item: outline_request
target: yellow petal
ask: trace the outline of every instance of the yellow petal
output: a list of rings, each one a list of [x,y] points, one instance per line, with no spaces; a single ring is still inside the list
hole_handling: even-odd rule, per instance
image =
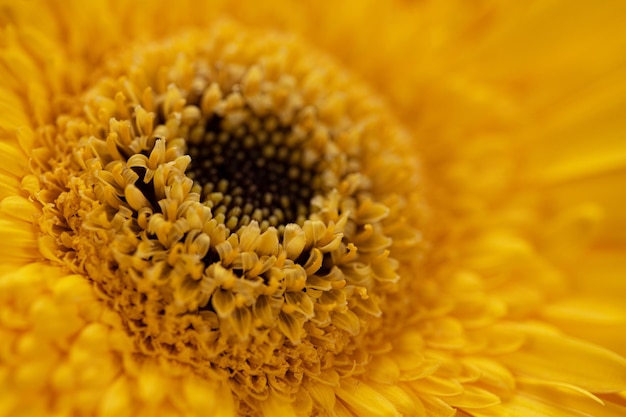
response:
[[[621,300],[615,301],[604,298],[596,297],[595,299],[577,298],[567,300],[546,306],[542,312],[543,317],[549,322],[556,325],[563,331],[572,336],[587,340],[608,348],[622,355],[626,355],[626,339],[623,335],[623,330],[626,326],[626,308]]]
[[[10,196],[0,202],[0,213],[10,216],[18,220],[21,220],[29,225],[34,222],[35,218],[39,213],[39,211],[32,202],[20,196]]]
[[[211,382],[204,378],[188,376],[183,379],[183,391],[185,399],[185,406],[195,415],[200,416],[205,414],[212,415],[219,410],[222,403],[226,409],[229,409],[229,395],[219,390],[219,385]]]
[[[517,374],[567,383],[597,393],[604,393],[617,392],[626,389],[626,359],[610,351],[587,342],[567,337],[552,331],[533,325],[520,325],[518,330],[527,336],[527,342],[519,351],[502,356],[500,360]]]
[[[623,208],[625,200],[616,194],[616,190],[622,189],[626,183],[626,169],[621,169],[597,176],[584,176],[578,180],[547,189],[543,193],[549,193],[550,201],[559,209],[592,202],[600,208],[602,213],[602,220],[596,233],[600,242],[612,244],[617,242],[622,244],[626,242],[626,212]]]
[[[401,387],[397,385],[378,384],[374,383],[369,385],[378,392],[385,396],[403,416],[420,417],[425,417],[426,413],[424,407],[419,399],[409,390],[405,390]]]
[[[120,376],[105,392],[102,398],[98,416],[101,417],[128,417],[132,416],[133,412],[131,405],[130,389],[129,382],[126,376]]]
[[[508,392],[511,391],[515,388],[515,378],[507,368],[500,364],[495,359],[477,357],[463,358],[462,363],[467,366],[480,372],[480,382],[500,389],[503,389]]]
[[[446,403],[444,400],[437,397],[429,396],[420,397],[427,412],[427,416],[447,417],[451,417],[456,414],[456,410]]]
[[[366,383],[353,379],[346,379],[341,382],[341,386],[337,390],[337,396],[352,410],[360,417],[381,417],[390,416],[399,417],[400,413],[389,400]]]
[[[262,402],[261,403],[261,412],[264,417],[295,417],[296,413],[291,404],[271,394],[268,399]]]
[[[620,417],[624,415],[626,408],[615,404],[611,404],[601,405],[593,401],[583,400],[577,397],[564,398],[559,396],[550,398],[543,397],[543,400],[523,393],[520,393],[511,398],[499,405],[485,409],[472,410],[472,416],[477,417],[544,417],[548,416],[569,417],[580,417],[584,416],[603,417]]]
[[[444,399],[450,406],[466,409],[479,409],[493,406],[500,403],[500,398],[496,395],[484,389],[472,386],[466,386],[461,394],[453,396],[445,397]]]

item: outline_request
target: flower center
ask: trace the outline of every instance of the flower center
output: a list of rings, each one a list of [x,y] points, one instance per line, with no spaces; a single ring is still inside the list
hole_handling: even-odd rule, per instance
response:
[[[310,212],[310,200],[320,188],[321,182],[317,172],[321,169],[307,155],[303,146],[309,137],[293,131],[290,125],[282,125],[276,117],[258,118],[251,109],[243,108],[222,117],[214,116],[206,122],[205,128],[187,142],[187,151],[192,160],[186,174],[202,187],[201,200],[209,205],[214,213],[220,213],[226,215],[226,224],[236,229],[254,220],[260,223],[262,231],[271,226],[281,229],[288,223],[302,224]],[[189,117],[197,117],[200,113],[200,108],[193,106],[185,109]]]
[[[190,366],[197,374],[229,378],[243,410],[257,410],[258,402],[274,392],[293,399],[307,379],[333,385],[343,376],[361,372],[368,361],[368,348],[377,340],[384,345],[385,319],[398,315],[402,286],[396,257],[414,256],[419,239],[414,218],[396,215],[406,204],[419,205],[417,161],[404,153],[408,146],[401,132],[367,91],[347,78],[329,62],[300,45],[275,36],[256,37],[226,25],[212,34],[195,34],[140,48],[121,58],[52,126],[37,132],[48,151],[34,154],[34,173],[44,190],[32,194],[44,207],[40,225],[57,258],[74,271],[84,275],[119,314],[127,330],[132,350],[140,355],[158,356]]]

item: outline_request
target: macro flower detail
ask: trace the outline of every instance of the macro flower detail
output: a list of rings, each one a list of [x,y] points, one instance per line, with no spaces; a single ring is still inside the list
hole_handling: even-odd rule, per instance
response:
[[[46,253],[78,274],[88,277],[99,293],[119,314],[138,353],[188,363],[200,376],[228,378],[244,413],[247,407],[254,410],[273,393],[318,409],[300,385],[311,380],[334,387],[342,376],[363,372],[370,330],[380,332],[382,311],[398,284],[396,253],[416,248],[421,236],[404,218],[395,216],[399,206],[419,190],[417,158],[397,153],[406,146],[401,131],[385,119],[381,107],[325,61],[278,37],[251,38],[235,27],[222,26],[215,34],[198,34],[147,47],[131,55],[129,67],[102,80],[81,99],[85,107],[62,118],[60,125],[34,133],[56,145],[33,159],[35,173],[25,179],[34,186],[31,196],[43,206],[39,222]],[[382,178],[373,178],[382,167],[392,170]],[[236,30],[239,40],[228,40]]]
[[[533,71],[520,62],[508,64],[500,45],[521,42],[515,18],[540,31],[559,4],[510,11],[489,2],[462,7],[467,18],[429,1],[323,5],[275,1],[234,8],[219,2],[203,5],[180,0],[178,7],[117,1],[59,8],[44,2],[0,3],[0,242],[0,416],[453,416],[620,416],[626,412],[625,310],[622,303],[623,234],[603,225],[626,225],[610,204],[615,183],[596,188],[577,182],[590,177],[622,182],[621,150],[606,158],[618,133],[598,133],[598,150],[587,164],[572,151],[547,164],[542,150],[577,138],[578,125],[594,133],[601,121],[618,131],[623,122],[611,119],[626,92],[582,91],[577,83],[617,68],[613,55],[599,51],[593,64],[553,87],[554,69],[578,60],[564,52]],[[619,14],[606,6],[588,17],[620,28]],[[583,8],[569,7],[569,19],[588,15]],[[556,103],[564,109],[555,115],[545,110]],[[368,28],[384,23],[385,30],[372,34]],[[591,112],[582,101],[599,105]],[[546,45],[561,38],[546,35]]]

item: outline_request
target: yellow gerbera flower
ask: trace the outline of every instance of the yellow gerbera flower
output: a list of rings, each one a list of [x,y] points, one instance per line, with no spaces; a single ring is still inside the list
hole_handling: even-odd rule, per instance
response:
[[[593,5],[556,1],[529,3],[445,1],[270,2],[135,2],[119,0],[86,2],[0,1],[0,340],[0,416],[553,416],[626,416],[626,309],[625,305],[626,223],[619,193],[626,183],[626,82],[622,79],[626,36],[622,23],[626,5],[616,1]]]

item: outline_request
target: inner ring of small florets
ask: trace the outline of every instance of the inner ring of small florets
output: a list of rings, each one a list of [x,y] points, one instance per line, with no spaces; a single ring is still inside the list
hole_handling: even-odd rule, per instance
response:
[[[302,223],[309,214],[311,197],[320,190],[321,181],[318,175],[319,165],[314,163],[303,145],[308,137],[299,137],[289,125],[282,124],[274,116],[258,117],[248,108],[243,108],[226,118],[214,115],[206,121],[204,135],[199,132],[187,139],[187,152],[191,157],[191,163],[186,174],[202,187],[201,200],[211,208],[214,214],[223,214],[230,229],[235,230],[255,219],[265,231],[270,225],[282,230],[287,223]],[[196,107],[189,107],[186,113],[197,113]]]

